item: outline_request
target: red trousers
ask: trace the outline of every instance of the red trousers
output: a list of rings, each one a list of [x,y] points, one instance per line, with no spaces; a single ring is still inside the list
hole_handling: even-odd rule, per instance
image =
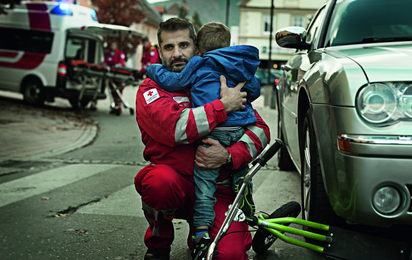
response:
[[[113,98],[114,104],[115,102],[116,109],[122,110],[122,102],[115,88],[110,84],[109,85],[110,92]],[[124,83],[115,81],[112,82],[116,85],[116,86],[120,93],[121,94],[122,94],[125,86]]]
[[[174,235],[174,229],[172,221],[175,218],[187,220],[193,231],[193,218],[195,198],[194,183],[191,177],[185,178],[169,166],[163,165],[149,165],[139,171],[135,178],[135,185],[137,192],[141,195],[144,213],[149,223],[149,226],[144,237],[145,244],[149,249],[154,250],[161,248],[166,248],[173,243]],[[246,251],[250,249],[252,241],[251,235],[248,231],[248,225],[244,222],[237,222],[233,221],[228,233],[235,231],[247,231],[228,234],[217,244],[218,253],[214,257],[215,260],[248,259]],[[228,210],[228,206],[233,202],[235,195],[230,187],[225,187],[218,185],[215,195],[217,200],[214,207],[216,216],[213,227],[209,229],[209,233],[212,239],[215,237],[225,217],[224,213]],[[192,247],[190,238],[188,246]]]

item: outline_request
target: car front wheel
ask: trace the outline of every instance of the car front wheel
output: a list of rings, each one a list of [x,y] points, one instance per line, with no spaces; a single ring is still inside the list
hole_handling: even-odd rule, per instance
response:
[[[297,169],[296,168],[292,160],[286,147],[281,147],[277,154],[279,170],[284,171],[294,171]],[[280,139],[284,144],[285,142],[284,137],[282,131],[282,125],[280,115],[281,111],[278,108],[278,135],[277,133],[278,139]],[[278,107],[279,108],[279,104]]]
[[[329,203],[324,186],[320,164],[319,152],[317,148],[317,141],[315,136],[311,109],[309,109],[306,114],[301,133],[302,139],[301,164],[302,162],[301,170],[301,188],[302,204],[303,208],[302,213],[302,217],[307,220],[329,225],[337,225],[338,216],[333,211]]]

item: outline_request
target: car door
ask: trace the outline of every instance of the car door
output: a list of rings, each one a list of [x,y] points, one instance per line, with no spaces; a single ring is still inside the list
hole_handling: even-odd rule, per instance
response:
[[[283,132],[288,148],[289,153],[298,167],[301,165],[300,158],[300,148],[298,122],[299,96],[299,91],[306,91],[307,86],[304,77],[305,73],[313,66],[313,60],[308,57],[310,53],[314,50],[320,33],[318,29],[322,23],[325,13],[326,8],[325,6],[319,10],[307,29],[306,43],[313,46],[308,50],[298,50],[296,52],[282,69],[284,70],[284,80],[281,87],[283,88],[280,92],[282,96],[281,101],[282,108],[280,110],[282,114],[281,118],[283,118],[282,124]]]

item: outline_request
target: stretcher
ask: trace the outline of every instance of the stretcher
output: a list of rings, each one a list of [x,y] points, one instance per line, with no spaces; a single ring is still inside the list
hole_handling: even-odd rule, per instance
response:
[[[124,107],[129,109],[132,116],[134,114],[134,110],[127,102],[123,97],[118,88],[115,82],[119,82],[123,83],[127,85],[132,85],[136,86],[138,78],[138,71],[134,69],[105,66],[89,63],[83,60],[71,60],[70,67],[71,73],[69,73],[71,80],[76,80],[81,82],[82,87],[80,91],[78,102],[79,102],[79,108],[81,105],[84,93],[87,84],[94,86],[93,90],[94,92],[92,100],[92,103],[96,104],[97,98],[99,91],[104,93],[104,87],[100,89],[100,84],[103,80],[104,83],[103,86],[111,86],[113,90],[117,93]],[[114,106],[113,98],[109,95],[111,99],[111,107]]]

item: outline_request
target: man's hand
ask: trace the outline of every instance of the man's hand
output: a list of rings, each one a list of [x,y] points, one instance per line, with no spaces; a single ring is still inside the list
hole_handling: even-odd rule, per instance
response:
[[[246,92],[242,92],[240,91],[246,82],[242,82],[237,85],[233,88],[228,88],[226,82],[226,78],[222,75],[220,76],[221,88],[220,93],[221,99],[220,99],[224,106],[226,113],[227,113],[241,109],[245,109],[244,103],[246,103],[246,98],[247,94]]]
[[[195,156],[195,162],[199,167],[207,169],[216,169],[227,163],[228,158],[229,154],[227,150],[216,140],[208,138],[201,141],[206,144],[210,144],[210,147],[206,148],[200,145],[198,147]]]

